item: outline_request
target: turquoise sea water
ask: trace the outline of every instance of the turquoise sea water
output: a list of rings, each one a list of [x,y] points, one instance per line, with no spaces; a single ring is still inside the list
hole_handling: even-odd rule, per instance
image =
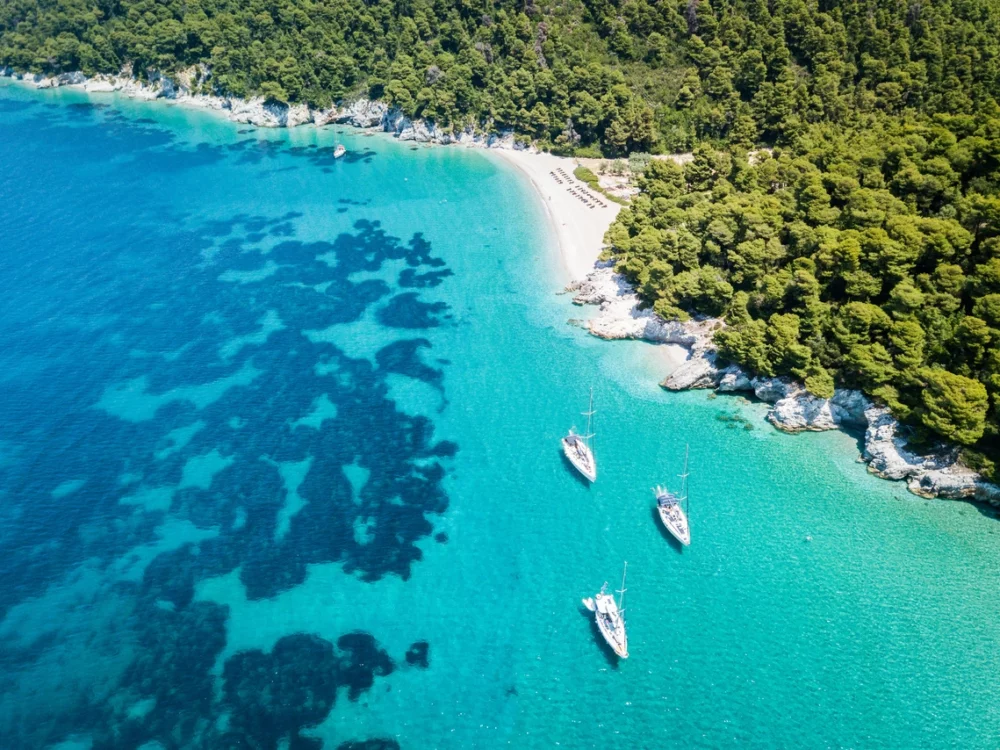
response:
[[[320,748],[622,747],[995,748],[1000,724],[1000,538],[997,520],[973,505],[923,500],[867,475],[848,434],[782,436],[763,423],[764,407],[732,399],[660,392],[652,347],[593,340],[566,320],[587,314],[556,293],[564,283],[543,213],[524,178],[487,153],[417,147],[337,129],[276,132],[233,125],[207,113],[0,85],[0,748]],[[630,659],[617,663],[601,645],[579,601],[619,577],[627,558]],[[681,551],[654,524],[652,484],[676,481],[687,442],[691,447],[693,545]],[[594,385],[600,481],[589,488],[561,460],[558,439],[583,409]],[[340,141],[350,155],[335,162],[329,150]]]

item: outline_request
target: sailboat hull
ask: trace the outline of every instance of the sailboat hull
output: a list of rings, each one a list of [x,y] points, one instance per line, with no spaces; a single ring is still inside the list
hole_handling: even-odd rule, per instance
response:
[[[604,639],[618,657],[624,659],[628,658],[627,638],[624,620],[612,596],[601,593],[594,600],[595,621]]]
[[[622,659],[627,659],[629,655],[627,648],[627,641],[619,643],[611,630],[605,623],[603,619],[598,614],[597,619],[597,625],[602,635],[607,643],[618,657]]]
[[[591,449],[580,439],[563,438],[561,442],[564,454],[577,471],[590,482],[596,481],[597,475],[596,464]]]
[[[658,507],[659,516],[664,527],[684,546],[689,546],[691,540],[690,533],[690,529],[686,515],[679,505],[674,505],[672,508]]]

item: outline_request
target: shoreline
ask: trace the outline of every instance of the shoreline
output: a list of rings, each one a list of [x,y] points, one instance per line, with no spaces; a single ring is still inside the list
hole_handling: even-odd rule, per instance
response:
[[[562,264],[572,281],[580,280],[593,271],[604,245],[604,235],[621,209],[620,205],[594,193],[585,185],[573,177],[576,162],[570,157],[560,157],[545,152],[501,149],[497,148],[495,155],[512,166],[528,179],[541,202],[555,232]],[[591,196],[596,199],[582,200],[575,195]],[[561,169],[558,177],[552,175]]]
[[[335,124],[386,133],[401,141],[482,148],[494,153],[528,179],[543,205],[558,242],[561,261],[570,281],[581,281],[593,270],[603,247],[604,235],[621,209],[620,205],[593,191],[572,175],[577,163],[570,157],[559,157],[515,142],[512,132],[480,133],[470,129],[457,134],[437,130],[435,126],[420,120],[412,121],[381,102],[364,99],[325,110],[313,110],[304,105],[285,105],[265,102],[262,98],[241,99],[192,93],[184,83],[187,77],[179,74],[172,78],[153,73],[146,84],[126,74],[85,76],[81,73],[68,73],[50,77],[18,73],[8,68],[0,68],[0,76],[34,89],[68,88],[88,94],[116,94],[140,101],[155,102],[216,113],[232,122],[270,128],[289,128],[311,125],[317,128]]]
[[[421,120],[412,121],[382,102],[362,98],[346,105],[342,102],[327,110],[314,110],[305,105],[288,105],[266,102],[260,97],[247,99],[190,93],[191,71],[168,77],[153,71],[147,82],[139,81],[127,70],[117,75],[100,74],[90,77],[78,72],[60,74],[52,77],[17,72],[10,68],[0,68],[0,77],[32,89],[69,88],[87,94],[109,94],[149,103],[155,102],[213,113],[233,123],[280,129],[310,125],[319,128],[329,125],[340,125],[387,134],[397,140],[487,150],[526,178],[545,209],[546,217],[555,234],[561,266],[570,285],[581,283],[597,266],[606,233],[621,209],[621,205],[594,191],[573,176],[576,162],[572,157],[560,157],[517,142],[512,131],[485,133],[470,128],[456,134],[439,130],[433,125]],[[673,371],[689,359],[689,351],[681,345],[646,338],[656,349],[645,358],[650,365]]]
[[[638,339],[663,344],[677,344],[687,349],[687,358],[659,383],[664,389],[674,391],[703,389],[726,395],[750,394],[771,406],[765,419],[776,429],[788,433],[831,431],[864,431],[863,450],[858,460],[867,464],[868,472],[885,480],[905,481],[908,490],[918,496],[978,502],[1000,507],[1000,487],[961,463],[959,447],[942,443],[920,453],[908,445],[909,429],[892,415],[889,409],[857,390],[838,388],[829,400],[810,394],[802,384],[787,377],[763,377],[744,372],[739,366],[716,362],[717,354],[713,340],[715,330],[726,324],[722,320],[709,318],[688,321],[664,320],[644,306],[630,283],[608,263],[601,264],[584,279],[568,286],[576,305],[599,305],[599,313],[585,325],[591,334],[602,339]]]
[[[604,236],[622,208],[620,204],[601,198],[603,204],[592,208],[571,193],[570,189],[592,195],[593,191],[572,176],[576,163],[572,157],[560,157],[544,152],[495,148],[489,152],[506,162],[527,178],[544,209],[547,220],[555,233],[561,265],[569,281],[568,289],[581,283],[600,266],[599,257],[605,245]],[[647,337],[635,337],[651,349],[639,355],[642,367],[648,371],[668,374],[678,369],[690,358],[690,350],[677,342],[662,341]],[[562,173],[557,180],[552,174],[561,169]],[[590,333],[595,334],[588,321],[585,327]]]
[[[303,105],[270,104],[259,97],[248,100],[190,93],[181,74],[176,80],[152,73],[148,85],[128,75],[87,77],[78,72],[47,78],[0,68],[0,75],[35,89],[70,87],[90,94],[99,93],[121,94],[129,98],[213,111],[233,122],[271,128],[289,128],[310,124],[316,127],[337,124],[386,133],[401,141],[489,149],[529,180],[555,232],[561,263],[571,281],[565,290],[575,292],[574,304],[599,306],[600,312],[586,323],[587,330],[599,339],[640,339],[657,347],[648,360],[669,369],[660,385],[669,390],[709,388],[722,393],[753,392],[757,398],[773,405],[766,418],[775,428],[787,432],[865,428],[865,450],[859,459],[867,463],[869,472],[889,480],[905,480],[910,491],[921,496],[978,501],[1000,506],[1000,488],[959,463],[956,447],[943,445],[923,456],[908,449],[905,428],[884,407],[876,405],[859,392],[839,389],[832,399],[818,399],[791,379],[752,377],[736,366],[716,367],[712,333],[723,322],[709,319],[684,323],[663,320],[642,305],[628,281],[598,260],[604,246],[603,237],[621,208],[573,178],[575,160],[543,152],[516,142],[512,132],[486,134],[470,128],[457,134],[438,130],[432,123],[410,120],[384,103],[365,99],[319,111]]]
[[[490,151],[527,178],[541,201],[558,241],[561,264],[571,281],[582,280],[593,270],[604,245],[603,237],[620,210],[620,205],[595,192],[574,177],[575,160],[569,157],[559,157],[516,142],[512,132],[484,133],[468,129],[457,134],[437,130],[434,125],[420,120],[412,121],[381,102],[362,99],[326,110],[313,110],[304,105],[287,105],[268,103],[261,98],[242,99],[190,93],[180,74],[174,79],[154,73],[147,84],[123,73],[117,76],[99,75],[88,77],[80,73],[69,73],[51,77],[18,73],[8,68],[0,68],[0,76],[32,89],[69,88],[87,94],[113,94],[136,100],[213,112],[231,122],[278,129],[310,125],[319,128],[329,125],[339,125],[388,134],[397,140],[438,145],[451,145]],[[558,179],[553,173],[562,170]]]
[[[87,94],[117,94],[132,99],[215,112],[231,122],[265,128],[292,128],[308,125],[316,127],[338,124],[390,134],[399,140],[442,145],[462,145],[474,148],[529,150],[528,146],[516,142],[513,131],[487,132],[470,127],[458,132],[438,129],[433,123],[418,119],[413,121],[398,110],[381,101],[361,97],[355,100],[343,100],[326,109],[315,109],[305,104],[288,104],[266,100],[262,97],[241,98],[221,95],[192,93],[189,83],[194,69],[179,72],[169,77],[152,70],[147,81],[138,80],[127,69],[116,75],[100,74],[89,77],[78,71],[49,77],[15,71],[8,67],[0,67],[0,77],[36,90],[62,88],[79,90]]]

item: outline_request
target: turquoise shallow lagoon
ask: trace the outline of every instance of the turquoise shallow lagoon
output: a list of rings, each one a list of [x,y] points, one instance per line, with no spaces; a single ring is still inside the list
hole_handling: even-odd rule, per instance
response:
[[[766,426],[760,404],[659,390],[650,346],[597,341],[566,321],[587,314],[556,293],[564,283],[546,219],[525,178],[489,154],[452,148],[418,148],[337,128],[268,131],[234,125],[208,113],[67,91],[35,92],[0,82],[0,641],[0,748],[325,748],[662,747],[689,748],[996,748],[1000,723],[1000,538],[997,518],[970,504],[923,500],[866,474],[849,434],[784,436]],[[630,659],[613,662],[579,604],[606,580],[616,581],[628,559]],[[693,545],[679,551],[654,524],[651,485],[676,481],[687,443],[691,446]],[[587,488],[566,468],[557,439],[579,416],[594,385],[600,480]],[[344,160],[331,158],[337,141],[350,149]]]

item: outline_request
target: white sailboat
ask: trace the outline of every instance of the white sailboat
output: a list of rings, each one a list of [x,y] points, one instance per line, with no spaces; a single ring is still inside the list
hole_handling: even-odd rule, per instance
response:
[[[686,547],[690,545],[691,535],[688,514],[688,490],[687,486],[688,470],[688,448],[686,445],[685,456],[684,472],[680,477],[682,481],[682,488],[679,496],[672,493],[660,486],[656,487],[654,491],[656,497],[658,513],[662,523],[673,536]]]
[[[626,590],[625,583],[627,564],[627,560],[624,565],[622,587],[618,592],[620,596],[618,603],[612,594],[607,593],[608,583],[604,583],[600,592],[594,598],[586,598],[582,600],[587,609],[595,613],[595,619],[602,636],[618,657],[624,659],[628,658],[627,636],[624,615],[624,594]]]
[[[337,144],[334,150],[334,159],[340,158],[346,154],[346,148],[341,144]]]
[[[586,435],[576,435],[575,428],[571,428],[568,435],[561,440],[564,454],[574,467],[586,478],[591,482],[595,482],[597,475],[596,462],[589,442],[594,436],[591,430],[593,411],[593,389],[591,389],[589,411],[582,414],[588,418]]]

